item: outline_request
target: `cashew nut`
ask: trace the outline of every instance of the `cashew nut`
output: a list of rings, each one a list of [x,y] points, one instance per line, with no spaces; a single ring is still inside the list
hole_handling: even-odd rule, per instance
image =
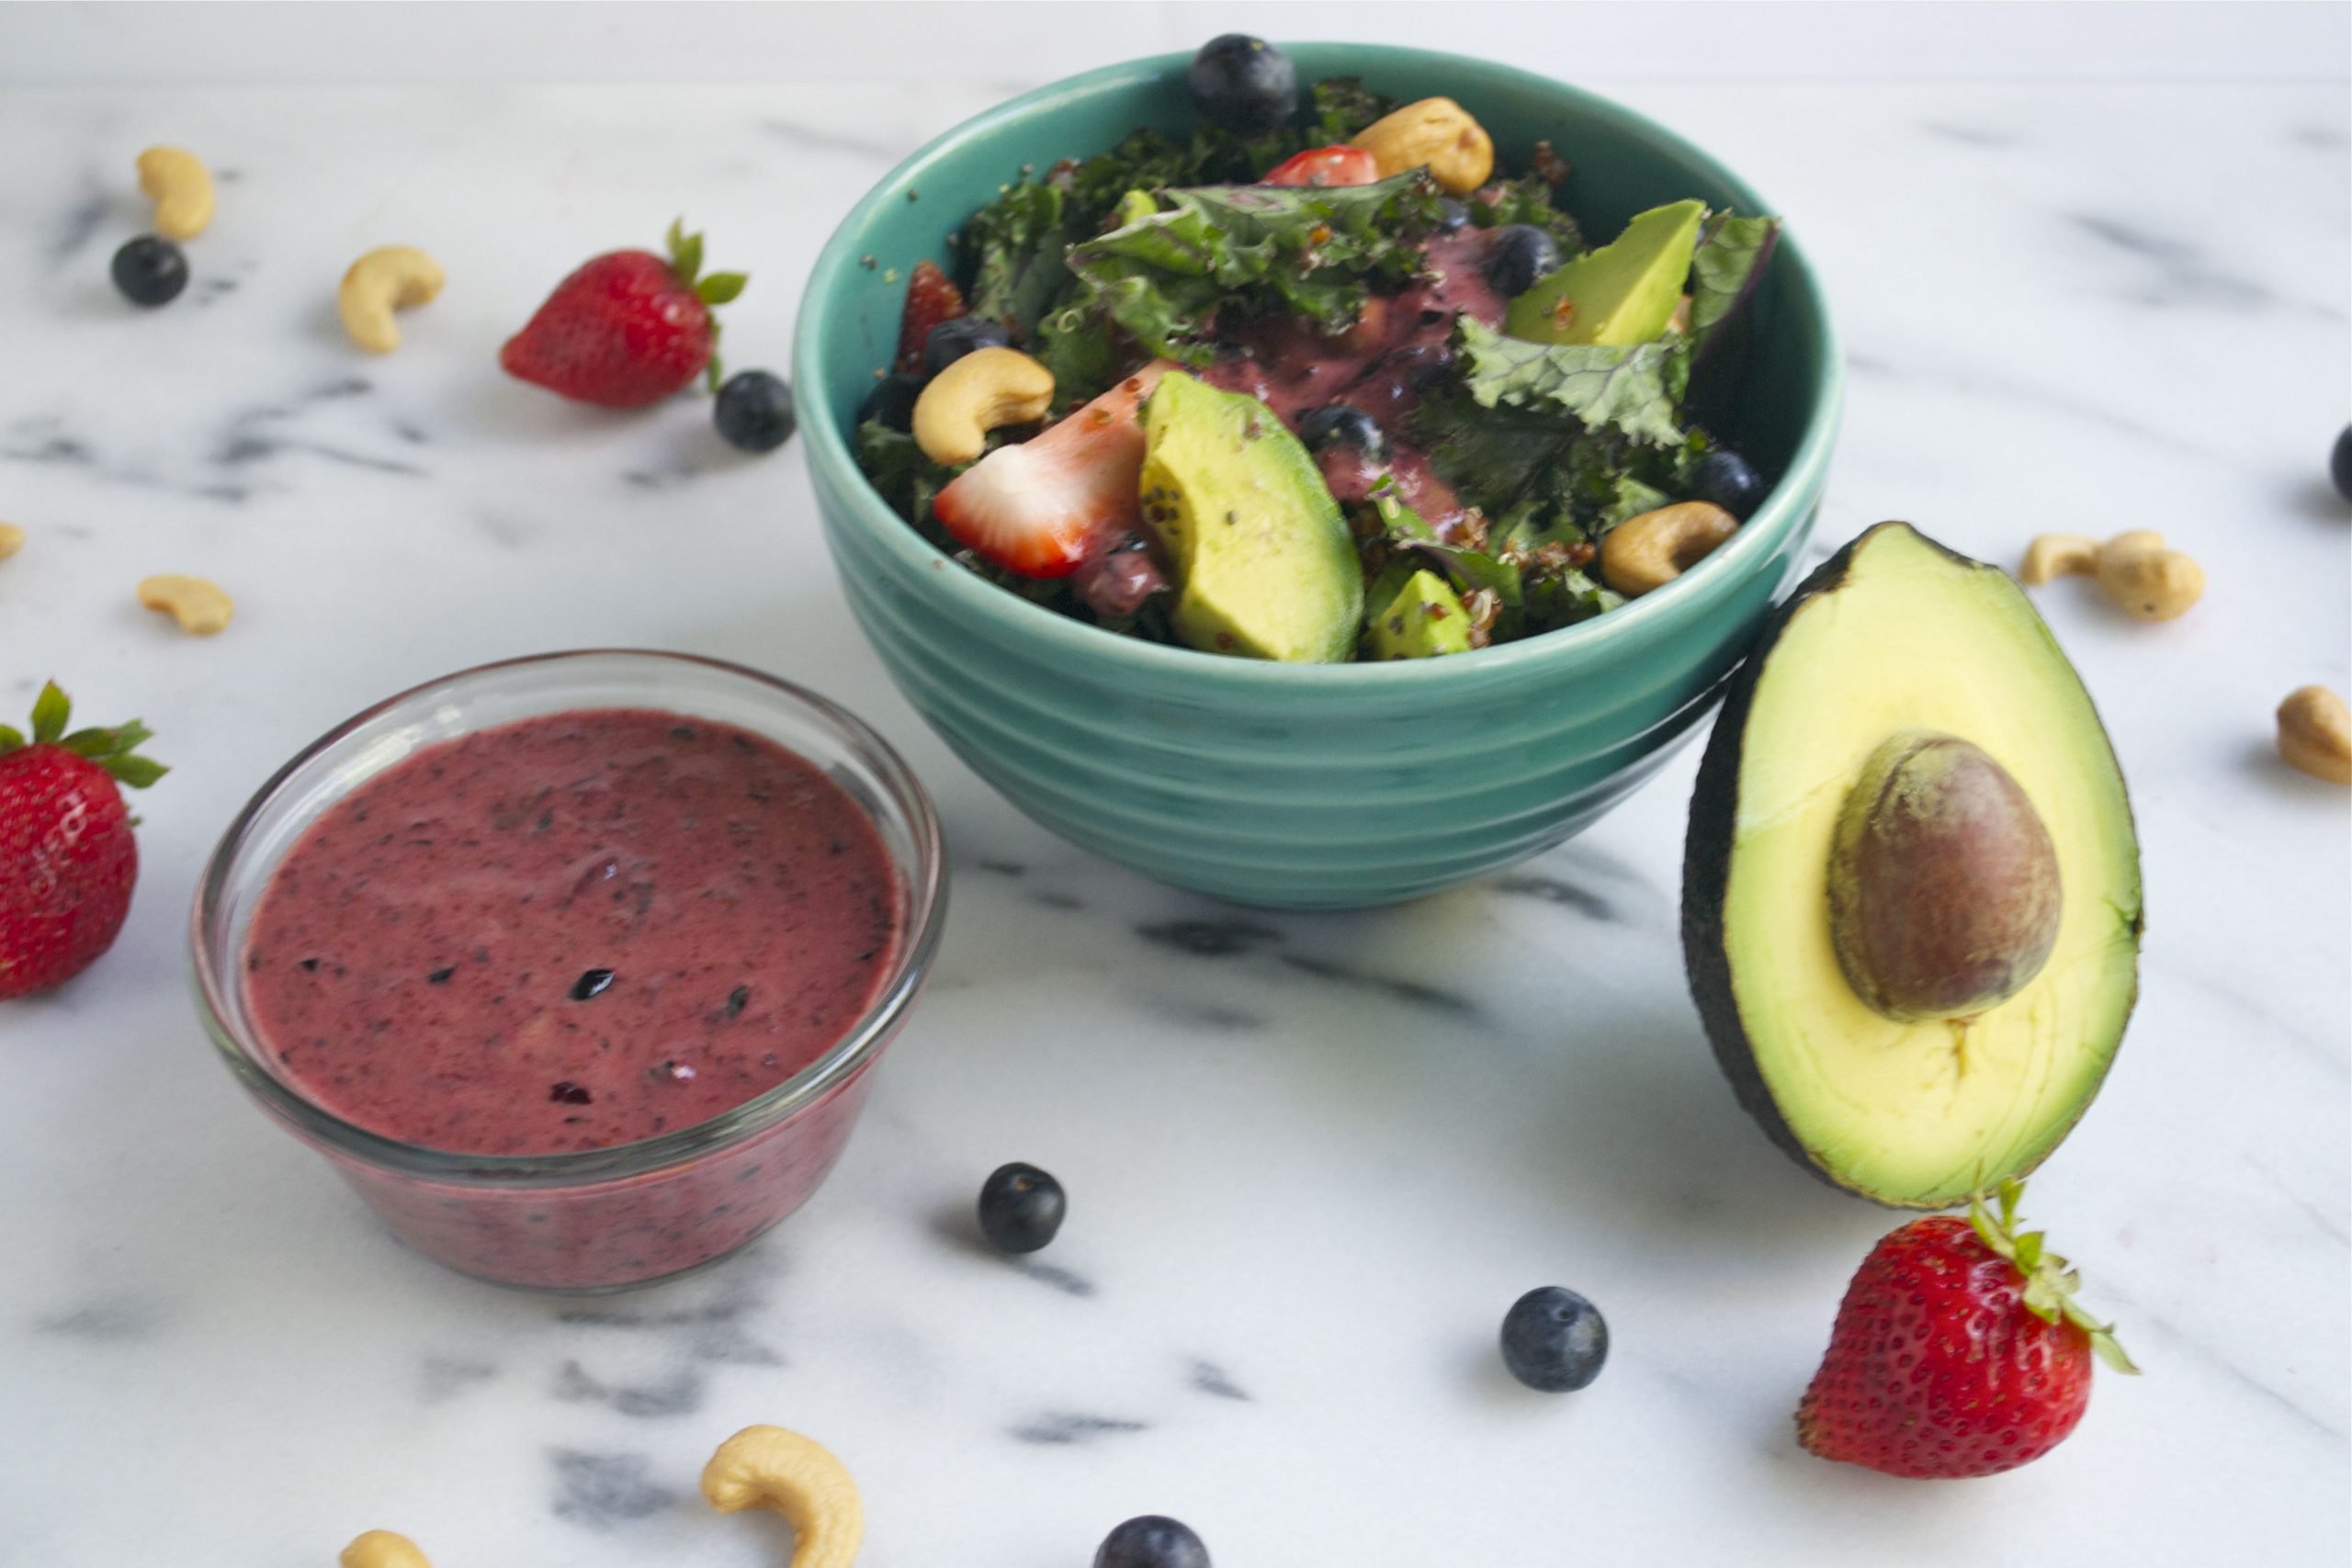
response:
[[[2136,618],[2154,621],[2170,620],[2185,613],[2200,598],[2204,586],[2204,572],[2195,560],[2185,553],[2166,547],[2163,535],[2153,531],[2137,530],[2117,535],[2098,549],[2095,569],[2097,580],[2119,606]]]
[[[2281,758],[2298,770],[2337,784],[2352,784],[2352,712],[2344,697],[2324,686],[2307,685],[2290,694],[2277,709],[2278,744]]]
[[[233,603],[224,592],[207,580],[178,574],[158,574],[142,580],[138,586],[138,598],[143,607],[169,613],[186,633],[208,637],[224,629],[233,617]]]
[[[2018,576],[2024,584],[2035,586],[2045,584],[2061,576],[2093,574],[2100,547],[2097,541],[2086,536],[2069,534],[2044,534],[2036,536],[2030,544]]]
[[[1369,126],[1353,139],[1351,145],[1374,154],[1380,177],[1386,178],[1414,168],[1427,166],[1439,185],[1453,195],[1464,195],[1480,188],[1491,175],[1494,164],[1493,143],[1482,125],[1451,98],[1431,97],[1404,106]]]
[[[742,1429],[721,1444],[703,1471],[700,1487],[707,1501],[722,1514],[764,1506],[782,1514],[795,1529],[797,1541],[789,1568],[848,1568],[857,1554],[863,1533],[863,1507],[854,1482],[837,1458],[811,1439],[776,1426],[757,1425]]]
[[[1711,502],[1692,500],[1639,513],[1612,528],[1603,538],[1600,553],[1601,573],[1609,587],[1628,597],[1638,597],[1670,581],[1730,538],[1739,525],[1731,513]]]
[[[185,149],[158,145],[141,152],[136,161],[141,191],[154,201],[154,227],[159,233],[174,241],[192,239],[207,229],[214,214],[215,199],[212,179],[203,161]]]
[[[398,347],[401,340],[392,312],[430,302],[440,291],[446,278],[442,268],[429,254],[414,247],[396,245],[373,249],[354,262],[343,278],[338,296],[339,313],[347,334],[357,347],[371,354],[388,354]]]
[[[415,1543],[404,1536],[389,1530],[370,1529],[357,1537],[343,1550],[338,1559],[341,1568],[432,1568],[429,1561]]]
[[[25,532],[20,526],[0,521],[0,559],[7,558],[21,549],[26,536]]]
[[[990,346],[975,350],[945,367],[920,393],[913,414],[912,432],[919,447],[934,462],[950,466],[977,460],[986,451],[986,434],[993,429],[1042,419],[1050,409],[1056,384],[1052,372],[1033,357],[1009,347]]]

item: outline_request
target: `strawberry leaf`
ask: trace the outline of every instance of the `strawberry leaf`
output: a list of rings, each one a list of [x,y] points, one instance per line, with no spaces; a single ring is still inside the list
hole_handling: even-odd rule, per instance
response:
[[[120,755],[107,759],[103,764],[107,772],[119,782],[131,788],[145,788],[151,786],[169,771],[166,766],[148,758],[136,755]]]
[[[718,272],[701,278],[694,287],[694,290],[706,305],[716,306],[730,302],[741,295],[748,280],[747,275],[740,272]]]
[[[35,744],[52,743],[63,736],[70,715],[70,702],[53,680],[44,685],[32,709],[32,738]]]
[[[21,748],[26,744],[23,733],[11,726],[0,725],[0,754]]]
[[[668,236],[669,252],[673,268],[683,285],[692,287],[699,274],[702,263],[704,246],[702,234],[684,234],[681,219],[673,221]]]

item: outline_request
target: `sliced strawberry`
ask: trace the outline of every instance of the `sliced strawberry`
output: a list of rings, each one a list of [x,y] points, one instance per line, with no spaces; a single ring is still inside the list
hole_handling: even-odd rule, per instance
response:
[[[1352,146],[1339,144],[1303,152],[1283,162],[1263,177],[1262,184],[1290,186],[1330,186],[1368,185],[1378,180],[1378,163],[1373,153]]]
[[[933,500],[933,513],[953,536],[994,564],[1027,577],[1056,578],[1069,575],[1091,555],[1140,524],[1138,488],[1146,447],[1138,410],[1169,364],[1155,361],[1028,442],[998,447],[944,487]]]
[[[960,318],[967,313],[967,306],[958,287],[933,263],[925,259],[915,264],[910,276],[895,368],[903,372],[919,373],[925,345],[930,332],[942,321]]]

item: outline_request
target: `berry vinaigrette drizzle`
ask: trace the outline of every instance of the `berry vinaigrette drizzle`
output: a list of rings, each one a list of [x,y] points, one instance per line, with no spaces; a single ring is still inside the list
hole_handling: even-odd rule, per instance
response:
[[[818,1058],[865,1014],[893,966],[899,938],[893,871],[877,832],[855,802],[811,764],[766,739],[724,724],[648,710],[568,712],[478,732],[428,748],[363,784],[321,816],[278,866],[256,907],[246,946],[244,987],[258,1034],[295,1089],[337,1116],[389,1138],[447,1152],[517,1156],[603,1148],[693,1126],[773,1089]]]

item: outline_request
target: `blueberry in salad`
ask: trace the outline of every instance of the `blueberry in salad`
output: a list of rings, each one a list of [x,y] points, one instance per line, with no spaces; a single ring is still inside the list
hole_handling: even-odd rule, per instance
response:
[[[1113,632],[1216,653],[1314,663],[1433,657],[1531,637],[1601,615],[1657,581],[1611,582],[1606,536],[1634,517],[1684,502],[1719,513],[1721,538],[1760,504],[1771,480],[1700,424],[1690,392],[1770,260],[1780,223],[1680,200],[1636,215],[1607,243],[1592,244],[1563,204],[1570,167],[1541,141],[1514,173],[1469,109],[1442,97],[1399,104],[1351,77],[1317,82],[1302,96],[1281,51],[1237,35],[1204,48],[1187,78],[1201,119],[1184,134],[1140,127],[1112,149],[1021,175],[953,236],[952,255],[912,267],[896,359],[878,382],[856,433],[860,465],[885,501],[940,548],[998,586]]]

